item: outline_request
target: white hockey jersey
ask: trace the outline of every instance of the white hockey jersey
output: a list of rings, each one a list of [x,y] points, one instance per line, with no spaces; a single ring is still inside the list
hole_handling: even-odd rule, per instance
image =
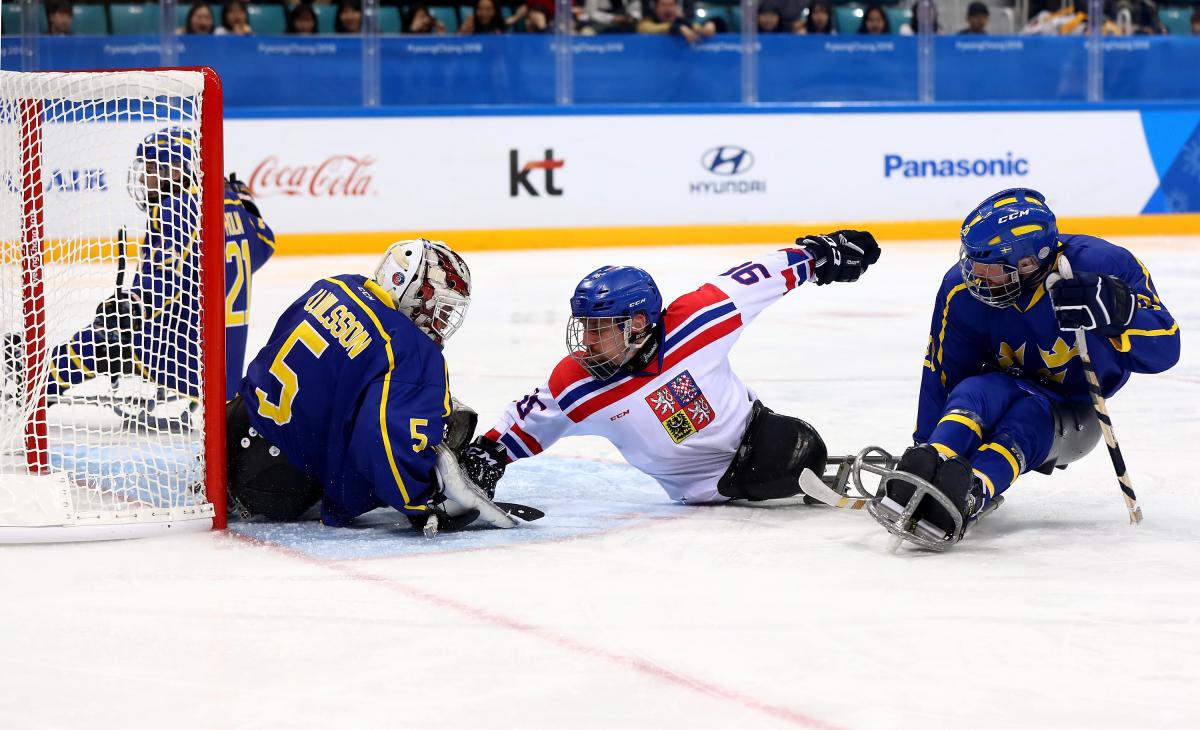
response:
[[[596,435],[606,437],[631,465],[655,479],[673,500],[689,503],[725,502],[716,485],[728,468],[747,427],[755,394],[733,372],[727,355],[743,328],[767,306],[812,277],[812,257],[804,248],[787,248],[741,263],[671,303],[661,319],[659,357],[640,373],[623,373],[602,381],[591,376],[569,355],[558,363],[547,382],[510,406],[487,437],[506,445],[510,461],[536,455],[565,435]]]

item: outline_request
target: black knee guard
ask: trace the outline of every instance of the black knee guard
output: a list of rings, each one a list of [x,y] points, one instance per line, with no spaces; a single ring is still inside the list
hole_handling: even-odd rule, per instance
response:
[[[1061,468],[1080,459],[1091,451],[1098,444],[1101,434],[1100,425],[1093,406],[1090,402],[1063,401],[1051,403],[1051,410],[1054,421],[1055,434],[1050,453],[1046,459],[1035,471],[1049,475],[1056,467]]]
[[[228,493],[231,503],[231,513],[240,512],[245,516],[262,516],[272,520],[287,521],[296,520],[320,500],[323,492],[322,485],[291,464],[277,447],[270,444],[251,427],[245,405],[240,395],[227,404],[227,466]]]
[[[800,474],[807,467],[819,475],[825,470],[827,454],[826,446],[820,436],[812,426],[803,420],[777,414],[757,401],[753,405],[751,419],[731,465],[718,483],[718,493],[732,499],[766,500],[793,496],[801,492],[798,481]]]

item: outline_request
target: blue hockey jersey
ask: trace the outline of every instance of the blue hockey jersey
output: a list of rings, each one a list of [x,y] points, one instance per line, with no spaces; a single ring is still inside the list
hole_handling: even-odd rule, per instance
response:
[[[148,206],[147,233],[141,247],[140,264],[128,287],[144,306],[144,318],[132,338],[137,370],[144,377],[191,398],[199,395],[201,312],[199,306],[199,285],[193,269],[199,249],[200,202],[195,190]],[[224,233],[226,370],[225,397],[230,400],[237,391],[243,372],[252,275],[274,254],[274,234],[263,219],[248,212],[234,193],[226,187],[223,219]],[[95,376],[98,371],[96,332],[89,328],[82,330],[51,353],[50,396]]]
[[[226,399],[230,400],[235,396],[242,378],[248,328],[252,278],[253,273],[258,271],[275,252],[275,244],[273,232],[264,219],[249,212],[228,185],[225,189],[224,212],[225,246],[224,250],[225,278]]]
[[[344,526],[357,516],[386,504],[411,515],[423,513],[435,488],[433,447],[441,442],[444,420],[451,411],[446,364],[439,347],[394,306],[389,295],[369,278],[357,275],[340,275],[318,281],[282,314],[267,344],[250,363],[240,389],[252,425],[270,443],[280,448],[292,464],[323,484],[322,519],[327,525]]]
[[[922,376],[915,441],[924,443],[943,415],[948,393],[965,378],[979,374],[985,365],[1017,369],[1032,379],[1039,380],[1048,391],[1068,399],[1085,401],[1090,398],[1074,334],[1059,330],[1044,284],[1026,292],[1014,306],[996,309],[970,296],[957,264],[946,273],[936,298]],[[1105,397],[1111,396],[1123,386],[1132,372],[1157,373],[1172,367],[1180,356],[1179,326],[1161,301],[1145,266],[1127,250],[1094,236],[1061,234],[1062,250],[1058,256],[1067,256],[1074,271],[1117,276],[1130,285],[1139,303],[1129,328],[1118,338],[1106,338],[1093,332],[1088,334],[1088,350]]]

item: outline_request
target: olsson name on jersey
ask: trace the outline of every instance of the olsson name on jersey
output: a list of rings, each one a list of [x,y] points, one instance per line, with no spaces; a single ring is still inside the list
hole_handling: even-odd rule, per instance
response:
[[[354,314],[344,305],[338,303],[338,298],[332,291],[320,290],[309,298],[304,307],[305,311],[311,313],[315,318],[347,352],[349,358],[353,359],[370,345],[372,338]]]

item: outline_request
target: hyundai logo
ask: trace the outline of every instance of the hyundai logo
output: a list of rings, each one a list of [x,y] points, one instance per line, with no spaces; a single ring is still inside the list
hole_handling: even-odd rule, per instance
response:
[[[722,145],[711,149],[705,152],[701,161],[703,167],[710,172],[718,175],[729,176],[737,175],[747,172],[753,167],[755,159],[752,153],[741,147],[730,145]]]

